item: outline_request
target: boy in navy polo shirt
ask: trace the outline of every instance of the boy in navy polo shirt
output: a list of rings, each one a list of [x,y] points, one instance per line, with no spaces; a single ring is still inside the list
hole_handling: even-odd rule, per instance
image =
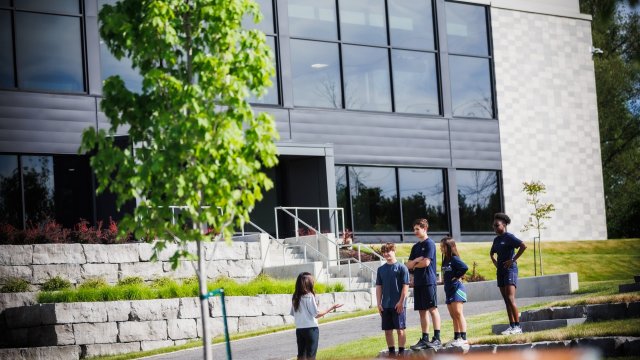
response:
[[[422,333],[422,337],[415,345],[411,346],[411,350],[420,350],[430,347],[436,349],[441,347],[440,332],[441,321],[437,305],[436,270],[436,250],[435,243],[428,236],[428,219],[418,219],[414,221],[413,229],[415,234],[420,240],[412,248],[407,266],[409,270],[413,270],[414,276],[414,310],[419,311]],[[430,342],[428,337],[429,326],[427,315],[428,310],[434,327],[434,336]]]
[[[386,243],[381,248],[381,253],[387,262],[377,269],[376,284],[376,297],[378,310],[381,316],[382,325],[389,350],[389,355],[393,356],[396,354],[395,349],[393,330],[396,330],[398,335],[398,354],[403,354],[405,346],[406,340],[405,330],[406,326],[406,300],[409,283],[409,272],[405,265],[397,262],[395,254],[395,245],[392,243]]]

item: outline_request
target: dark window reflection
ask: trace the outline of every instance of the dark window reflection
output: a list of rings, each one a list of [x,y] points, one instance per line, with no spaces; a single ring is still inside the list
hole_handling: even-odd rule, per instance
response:
[[[347,174],[345,166],[336,166],[335,169],[336,194],[337,198],[337,206],[343,208],[345,212],[345,221],[347,222],[346,227],[351,228],[350,220],[350,216],[348,215],[349,203],[347,183]]]
[[[448,231],[448,218],[446,208],[443,171],[438,169],[411,169],[401,168],[399,171],[399,177],[400,193],[402,204],[403,224],[405,232],[412,232],[413,221],[418,218],[427,218],[429,221],[429,230],[435,232],[440,231],[444,232]]]
[[[353,207],[354,231],[399,231],[400,220],[399,215],[398,199],[396,185],[395,168],[356,167],[349,167],[349,175],[350,191]]]
[[[488,118],[493,118],[493,106],[489,59],[458,56],[449,56],[452,104],[454,116],[465,117]]]
[[[435,54],[400,50],[392,50],[392,57],[395,107],[396,112],[427,114],[439,115],[438,87]]]
[[[16,12],[16,52],[18,75],[18,87],[26,89],[51,90],[59,90],[71,92],[80,92],[84,90],[83,81],[83,67],[81,45],[81,35],[80,19],[72,17]]]
[[[24,192],[25,210],[27,225],[29,227],[55,218],[54,207],[54,185],[53,160],[51,156],[21,156],[23,173],[22,176]]]
[[[254,23],[252,16],[245,16],[242,22],[243,27],[249,29],[257,29],[262,31],[268,34],[274,34],[274,24],[273,9],[271,0],[253,0],[258,3],[261,12],[263,16],[261,21],[257,24]]]
[[[15,87],[13,60],[13,47],[11,25],[11,16],[9,11],[2,10],[0,13],[0,87],[7,88],[11,88]]]
[[[489,55],[487,32],[486,13],[485,7],[458,3],[446,2],[446,20],[448,47],[450,53],[481,55]]]
[[[343,48],[343,61],[345,84],[345,96],[346,108],[350,109],[382,111],[391,111],[391,101],[390,82],[388,58],[388,50],[386,49],[345,45]]]
[[[71,228],[82,219],[93,221],[92,198],[93,194],[91,184],[91,170],[88,156],[66,155],[55,155],[53,159],[54,183],[55,192],[54,196],[55,210],[55,219],[65,227]]]
[[[342,93],[340,79],[340,65],[337,44],[298,40],[290,40],[293,83],[294,105],[299,106],[306,106],[332,108],[342,108]]]
[[[20,180],[20,175],[18,165],[18,157],[14,155],[0,155],[0,223],[4,223],[9,224],[17,228],[22,228],[22,202]]]
[[[76,14],[80,13],[80,9],[79,0],[16,0],[14,2],[17,9],[33,10],[38,11],[48,12],[52,12],[71,13]]]
[[[9,7],[11,3],[10,0],[0,0],[0,6],[3,7]]]
[[[458,201],[460,215],[461,231],[466,232],[492,232],[491,225],[494,213],[501,211],[501,207],[500,194],[498,184],[498,173],[494,171],[462,170],[458,170],[456,175],[458,191]]]
[[[432,5],[430,0],[389,0],[388,4],[389,12],[389,21],[391,44],[396,47],[431,50],[435,49],[434,40],[434,31],[433,24]]]
[[[317,0],[313,1],[303,0],[288,0],[288,6],[289,28],[291,36],[331,40],[337,40],[336,0]]]
[[[278,104],[278,96],[277,77],[276,73],[271,79],[272,85],[268,88],[263,96],[259,98],[253,95],[249,98],[249,102],[253,103],[262,104]],[[276,53],[275,44],[275,38],[270,36],[265,39],[267,44],[271,49],[272,55],[271,60],[275,66],[276,62],[275,53]]]
[[[339,2],[340,18],[341,39],[346,42],[351,42],[375,45],[387,45],[386,17],[384,0],[343,0]]]

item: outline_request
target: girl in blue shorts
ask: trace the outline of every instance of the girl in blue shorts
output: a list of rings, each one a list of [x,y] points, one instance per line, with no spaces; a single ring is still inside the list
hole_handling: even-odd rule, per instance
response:
[[[466,291],[461,279],[468,270],[468,266],[460,259],[454,238],[448,237],[444,237],[440,243],[440,247],[442,255],[442,266],[441,270],[443,275],[446,301],[447,307],[453,322],[454,332],[454,340],[444,346],[450,346],[463,347],[468,346],[466,335],[466,321],[463,314],[463,303],[467,301]]]
[[[507,231],[507,225],[510,224],[510,219],[505,213],[496,213],[494,216],[493,228],[497,236],[494,240],[490,252],[490,256],[493,263],[496,268],[497,283],[506,306],[509,319],[510,325],[502,334],[505,335],[518,334],[522,333],[519,321],[519,315],[515,300],[518,276],[518,271],[517,260],[526,249],[526,244]],[[515,248],[519,250],[515,254]],[[493,256],[497,254],[497,259]]]

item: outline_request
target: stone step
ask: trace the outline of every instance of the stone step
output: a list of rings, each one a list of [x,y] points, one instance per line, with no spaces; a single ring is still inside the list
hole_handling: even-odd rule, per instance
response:
[[[362,279],[355,277],[351,278],[351,283],[348,278],[344,277],[337,277],[335,278],[331,278],[328,280],[329,284],[342,283],[346,290],[363,290],[371,288],[371,282],[367,281],[362,281]]]
[[[587,318],[576,318],[574,319],[567,319],[545,320],[523,322],[519,323],[523,331],[524,332],[532,332],[545,330],[564,327],[581,324],[585,322]],[[495,334],[499,334],[508,328],[510,324],[496,324],[492,326],[492,332]]]
[[[619,293],[624,293],[631,292],[640,291],[640,282],[634,282],[636,283],[627,284],[623,284],[619,285]]]

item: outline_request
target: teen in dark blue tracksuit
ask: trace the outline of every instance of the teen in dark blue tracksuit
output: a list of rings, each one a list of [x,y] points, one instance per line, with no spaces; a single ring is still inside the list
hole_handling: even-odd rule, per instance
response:
[[[507,225],[510,224],[510,219],[505,213],[495,213],[494,218],[493,227],[495,232],[498,236],[494,240],[491,248],[490,255],[491,259],[497,270],[497,283],[506,306],[510,324],[509,328],[501,333],[505,335],[522,333],[519,322],[519,315],[515,300],[518,276],[517,260],[526,249],[526,245],[512,234],[507,232]],[[516,247],[519,251],[514,255]],[[493,256],[497,253],[497,259]]]
[[[468,270],[468,266],[460,259],[454,239],[450,237],[441,238],[440,246],[442,257],[442,271],[444,283],[444,288],[447,306],[453,322],[454,332],[454,340],[446,345],[463,347],[468,345],[466,338],[466,321],[463,314],[463,303],[467,301],[466,291],[461,279]]]

